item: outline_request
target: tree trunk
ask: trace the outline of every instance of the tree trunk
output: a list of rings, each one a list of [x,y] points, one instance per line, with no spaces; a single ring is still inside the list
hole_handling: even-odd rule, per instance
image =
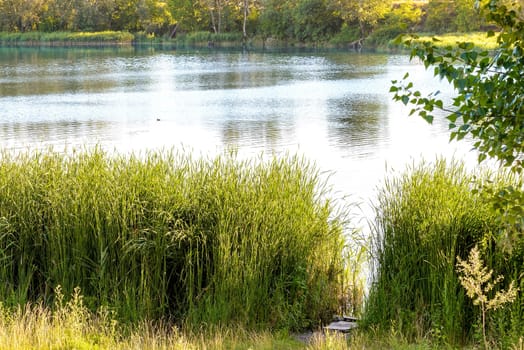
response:
[[[249,10],[248,5],[249,7],[249,2],[248,0],[244,0],[243,2],[244,6],[244,11],[243,24],[243,38],[244,42],[245,42],[247,38],[247,34],[246,27]]]
[[[177,27],[178,29],[178,24],[175,24],[173,27],[173,28],[170,33],[170,36],[169,36],[171,39],[175,37],[176,37]]]
[[[210,9],[210,14],[212,27],[215,34],[217,34],[217,29],[216,24],[215,17],[213,9]]]
[[[217,13],[217,28],[219,34],[221,32],[222,22],[222,5],[221,0],[216,0],[215,3],[216,3]]]

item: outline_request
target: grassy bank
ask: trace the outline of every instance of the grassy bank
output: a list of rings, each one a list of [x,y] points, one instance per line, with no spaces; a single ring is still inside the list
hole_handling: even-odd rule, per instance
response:
[[[510,182],[517,183],[511,176],[493,176],[468,174],[461,164],[438,161],[434,164],[422,164],[386,181],[379,195],[376,211],[377,219],[373,234],[373,248],[375,263],[373,281],[365,311],[365,324],[384,330],[394,329],[408,340],[427,338],[438,344],[453,346],[479,342],[482,331],[480,310],[467,296],[459,280],[456,267],[458,257],[465,261],[473,247],[478,244],[488,268],[506,277],[496,290],[507,289],[512,280],[516,282],[520,290],[516,301],[500,310],[490,313],[487,326],[492,348],[507,348],[518,342],[524,328],[524,280],[522,276],[524,264],[524,239],[514,242],[512,250],[508,251],[498,238],[501,230],[497,223],[490,198],[481,191],[474,191],[480,181],[491,177],[491,186],[496,188]],[[486,296],[492,298],[494,293]]]
[[[128,32],[113,31],[95,32],[33,32],[26,32],[22,33],[16,32],[0,32],[0,45],[37,46],[63,46],[86,45],[116,45],[131,44],[134,39],[134,35]]]
[[[7,349],[104,349],[108,350],[127,349],[227,349],[302,349],[303,345],[284,333],[280,335],[262,331],[248,331],[242,328],[229,329],[221,328],[207,329],[200,332],[184,331],[175,326],[159,322],[140,322],[135,325],[122,324],[115,320],[107,309],[101,309],[95,314],[85,307],[82,295],[75,292],[68,302],[58,300],[53,307],[46,307],[41,304],[28,304],[22,307],[11,309],[0,306],[0,349]],[[59,298],[64,297],[58,292]]]
[[[40,304],[30,305],[12,310],[0,306],[0,349],[34,350],[55,349],[144,350],[176,349],[185,350],[235,350],[297,350],[301,349],[318,350],[342,350],[348,348],[348,341],[343,335],[334,333],[324,334],[316,333],[305,340],[299,340],[296,335],[286,332],[253,331],[240,327],[230,328],[220,327],[198,330],[186,330],[159,322],[141,322],[135,325],[124,325],[111,318],[111,314],[103,310],[97,313],[90,312],[85,306],[81,295],[74,293],[70,300],[50,308],[45,307]],[[364,344],[362,336],[352,343]]]
[[[142,45],[158,45],[170,48],[218,48],[227,49],[231,48],[240,49],[244,47],[252,49],[274,49],[297,48],[322,49],[337,49],[355,50],[354,45],[349,45],[356,42],[353,37],[347,37],[341,34],[330,41],[305,43],[286,40],[277,40],[270,38],[253,37],[244,42],[241,33],[219,33],[203,32],[183,33],[172,39],[146,34],[142,32],[134,33],[114,31],[106,31],[104,32],[26,32],[22,33],[0,32],[0,45],[9,46],[89,46]],[[497,48],[496,37],[487,38],[486,33],[476,32],[474,33],[455,33],[436,35],[426,33],[418,34],[418,42],[432,41],[434,36],[438,41],[434,43],[439,47],[456,47],[459,42],[472,42],[477,48],[491,50]],[[364,50],[375,50],[390,51],[400,48],[390,39],[399,33],[384,28],[378,30],[362,41]]]
[[[444,48],[445,47],[457,47],[459,43],[471,43],[477,48],[483,50],[493,50],[498,47],[497,42],[496,35],[488,38],[486,32],[476,32],[472,33],[453,33],[436,35],[423,33],[419,35],[417,41],[422,42],[432,42],[438,47]],[[433,38],[438,39],[434,42]]]
[[[167,319],[178,324],[240,324],[249,327],[297,329],[314,325],[332,316],[345,292],[346,260],[344,253],[345,240],[342,218],[336,214],[334,204],[323,195],[325,188],[313,166],[295,157],[268,161],[240,161],[229,155],[212,159],[198,159],[170,153],[150,153],[143,156],[110,156],[96,150],[67,156],[51,152],[2,155],[0,162],[0,280],[0,298],[7,306],[40,301],[47,305],[55,298],[54,287],[61,285],[66,296],[80,286],[86,305],[93,309],[108,305],[122,320]]]
[[[358,349],[374,350],[391,349],[418,349],[425,350],[457,347],[446,346],[427,337],[409,340],[394,329],[384,333],[372,331],[353,331],[349,337],[339,333],[325,333],[318,331],[306,338],[284,331],[280,332],[258,331],[248,330],[242,327],[229,328],[225,327],[218,327],[196,330],[186,329],[160,322],[140,322],[132,325],[119,323],[107,308],[102,308],[95,314],[85,307],[82,295],[77,290],[64,301],[60,292],[56,294],[60,297],[52,307],[46,307],[41,304],[30,304],[12,309],[0,305],[0,349],[34,350],[55,349],[85,349],[114,350],[144,349],[151,350],[163,349],[198,350],[228,350],[232,349],[243,350],[297,350],[301,349],[314,350],[335,350]],[[523,349],[524,338],[522,337],[508,348],[515,350]],[[465,348],[472,349],[478,348],[471,344]]]
[[[419,43],[430,42],[438,48],[458,48],[460,43],[472,43],[477,50],[495,50],[498,46],[496,36],[488,37],[486,32],[473,32],[471,33],[450,33],[444,34],[422,33],[412,33],[415,37],[414,41]],[[405,49],[404,45],[398,42],[397,37],[401,34],[407,38],[410,36],[402,31],[389,30],[386,28],[382,28],[372,33],[364,42],[364,47],[387,52],[396,51]]]
[[[184,49],[199,48],[241,49],[245,47],[256,49],[262,49],[267,45],[264,41],[258,38],[251,38],[244,43],[242,33],[238,32],[230,33],[214,33],[207,31],[184,33],[178,35],[172,39],[142,32],[133,33],[117,31],[91,32],[41,32],[33,31],[24,33],[16,32],[0,32],[0,45],[7,46],[112,46],[131,45],[146,46],[153,45],[173,49],[180,48]],[[282,48],[300,46],[296,44],[278,41],[279,42],[271,42],[277,48]]]

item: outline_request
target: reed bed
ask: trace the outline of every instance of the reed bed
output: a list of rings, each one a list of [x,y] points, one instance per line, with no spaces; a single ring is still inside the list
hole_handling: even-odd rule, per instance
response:
[[[0,43],[4,45],[61,45],[88,44],[99,45],[108,44],[130,44],[134,39],[134,35],[128,32],[122,31],[81,32],[44,32],[32,31],[30,32],[0,32]]]
[[[515,181],[510,175],[469,174],[461,163],[438,160],[433,164],[425,163],[411,167],[404,173],[386,180],[378,195],[376,206],[376,223],[373,229],[372,249],[374,255],[373,281],[366,306],[364,323],[384,330],[393,329],[407,339],[430,339],[434,342],[453,346],[473,341],[480,341],[479,310],[467,297],[459,282],[456,270],[456,257],[466,258],[473,247],[478,244],[488,264],[496,273],[505,275],[505,283],[500,287],[505,289],[512,279],[520,283],[521,290],[517,300],[503,311],[493,314],[488,323],[494,347],[505,347],[518,341],[524,327],[524,304],[522,275],[524,266],[523,241],[515,242],[513,251],[507,252],[498,240],[500,231],[489,196],[483,193],[480,182],[489,180],[492,187],[502,186]]]
[[[91,311],[106,306],[125,320],[162,319],[171,323],[199,327],[203,324],[241,324],[247,327],[261,327],[295,329],[317,324],[337,311],[347,276],[343,219],[326,193],[326,186],[313,166],[296,156],[269,160],[238,160],[233,156],[219,156],[213,159],[195,158],[169,152],[155,152],[139,155],[109,155],[97,149],[65,155],[50,151],[0,155],[0,299],[8,306],[39,302],[49,306],[56,297],[53,289],[60,285],[65,295],[70,295],[77,286],[81,289],[85,304]]]

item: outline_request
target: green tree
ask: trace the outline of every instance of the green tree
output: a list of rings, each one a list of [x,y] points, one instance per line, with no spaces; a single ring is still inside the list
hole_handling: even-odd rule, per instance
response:
[[[479,30],[482,24],[482,17],[478,15],[478,11],[475,7],[475,2],[478,0],[462,0],[458,1],[455,1],[456,7],[456,17],[454,21],[457,30],[461,32],[467,32]]]
[[[45,0],[4,0],[0,2],[0,22],[3,30],[19,32],[24,32],[34,30],[37,28],[41,16],[44,10]]]
[[[220,33],[222,30],[222,26],[223,16],[225,4],[228,0],[199,0],[201,6],[209,13],[210,22],[214,33]]]
[[[49,31],[72,30],[76,13],[74,0],[47,0],[44,10],[37,28],[42,31]]]
[[[179,29],[176,30],[193,32],[208,29],[206,10],[199,1],[187,0],[169,0],[169,8],[174,20],[175,20]]]
[[[479,15],[475,5],[478,0],[458,0],[452,1],[430,0],[427,6],[426,12],[427,14],[424,27],[427,31],[438,33],[459,31],[464,32],[479,30],[482,24],[482,16]]]
[[[115,9],[115,0],[74,0],[75,16],[72,30],[89,31],[100,31],[109,29],[111,26],[112,15]]]
[[[419,25],[421,21],[423,15],[422,10],[420,6],[411,2],[405,2],[394,5],[389,13],[385,17],[385,24],[388,26],[396,26],[400,27],[409,32],[414,31],[415,27]]]
[[[163,0],[140,0],[138,4],[138,14],[141,27],[148,33],[152,33],[159,35],[166,33],[172,25],[176,23],[169,10],[167,2]]]
[[[260,15],[259,31],[264,38],[273,37],[277,39],[288,39],[293,37],[294,30],[293,27],[293,3],[285,0],[265,0],[263,3],[263,10]]]
[[[298,3],[293,12],[295,38],[301,41],[316,41],[325,39],[332,35],[336,32],[340,30],[342,23],[342,19],[336,16],[333,10],[331,10],[325,0],[301,0]]]
[[[424,29],[427,31],[437,33],[449,32],[453,32],[457,30],[455,19],[457,15],[457,11],[456,6],[454,1],[430,0],[427,6],[426,13],[427,13],[424,25]]]
[[[111,15],[111,30],[126,30],[135,32],[141,30],[140,18],[137,10],[139,0],[115,0],[115,4],[113,13]]]
[[[497,35],[498,48],[492,53],[485,51],[480,52],[470,43],[460,43],[457,48],[449,47],[440,50],[433,41],[420,43],[413,35],[398,40],[411,47],[411,58],[421,59],[426,68],[433,67],[435,76],[448,81],[454,87],[456,94],[450,106],[440,99],[437,91],[424,96],[420,91],[413,91],[413,83],[408,81],[408,74],[400,81],[394,81],[390,91],[394,93],[394,99],[412,107],[411,114],[417,113],[431,124],[437,112],[442,113],[449,123],[451,140],[471,137],[474,142],[473,146],[478,152],[479,163],[490,157],[499,160],[503,166],[518,174],[522,174],[524,165],[524,80],[524,22],[520,10],[508,7],[498,0],[490,0],[484,6],[485,14],[488,21],[500,27],[500,31]],[[504,228],[503,232],[512,239],[522,237],[524,230],[524,196],[522,179],[520,185],[499,189],[486,189],[494,194],[494,203]],[[487,36],[494,36],[494,32],[489,32]]]
[[[352,22],[358,23],[362,37],[367,36],[374,26],[376,26],[379,21],[382,20],[391,9],[392,5],[392,0],[337,0],[334,4],[338,9],[342,18],[351,23]]]
[[[386,14],[384,19],[373,31],[366,39],[366,44],[387,46],[389,42],[400,34],[413,32],[420,28],[419,27],[423,14],[421,6],[410,2],[406,2],[398,4],[394,4],[390,12]]]

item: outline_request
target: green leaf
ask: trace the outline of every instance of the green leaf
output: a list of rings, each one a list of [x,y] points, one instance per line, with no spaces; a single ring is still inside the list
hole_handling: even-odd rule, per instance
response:
[[[488,156],[484,153],[479,153],[478,158],[478,162],[480,163],[486,159],[487,157]]]

